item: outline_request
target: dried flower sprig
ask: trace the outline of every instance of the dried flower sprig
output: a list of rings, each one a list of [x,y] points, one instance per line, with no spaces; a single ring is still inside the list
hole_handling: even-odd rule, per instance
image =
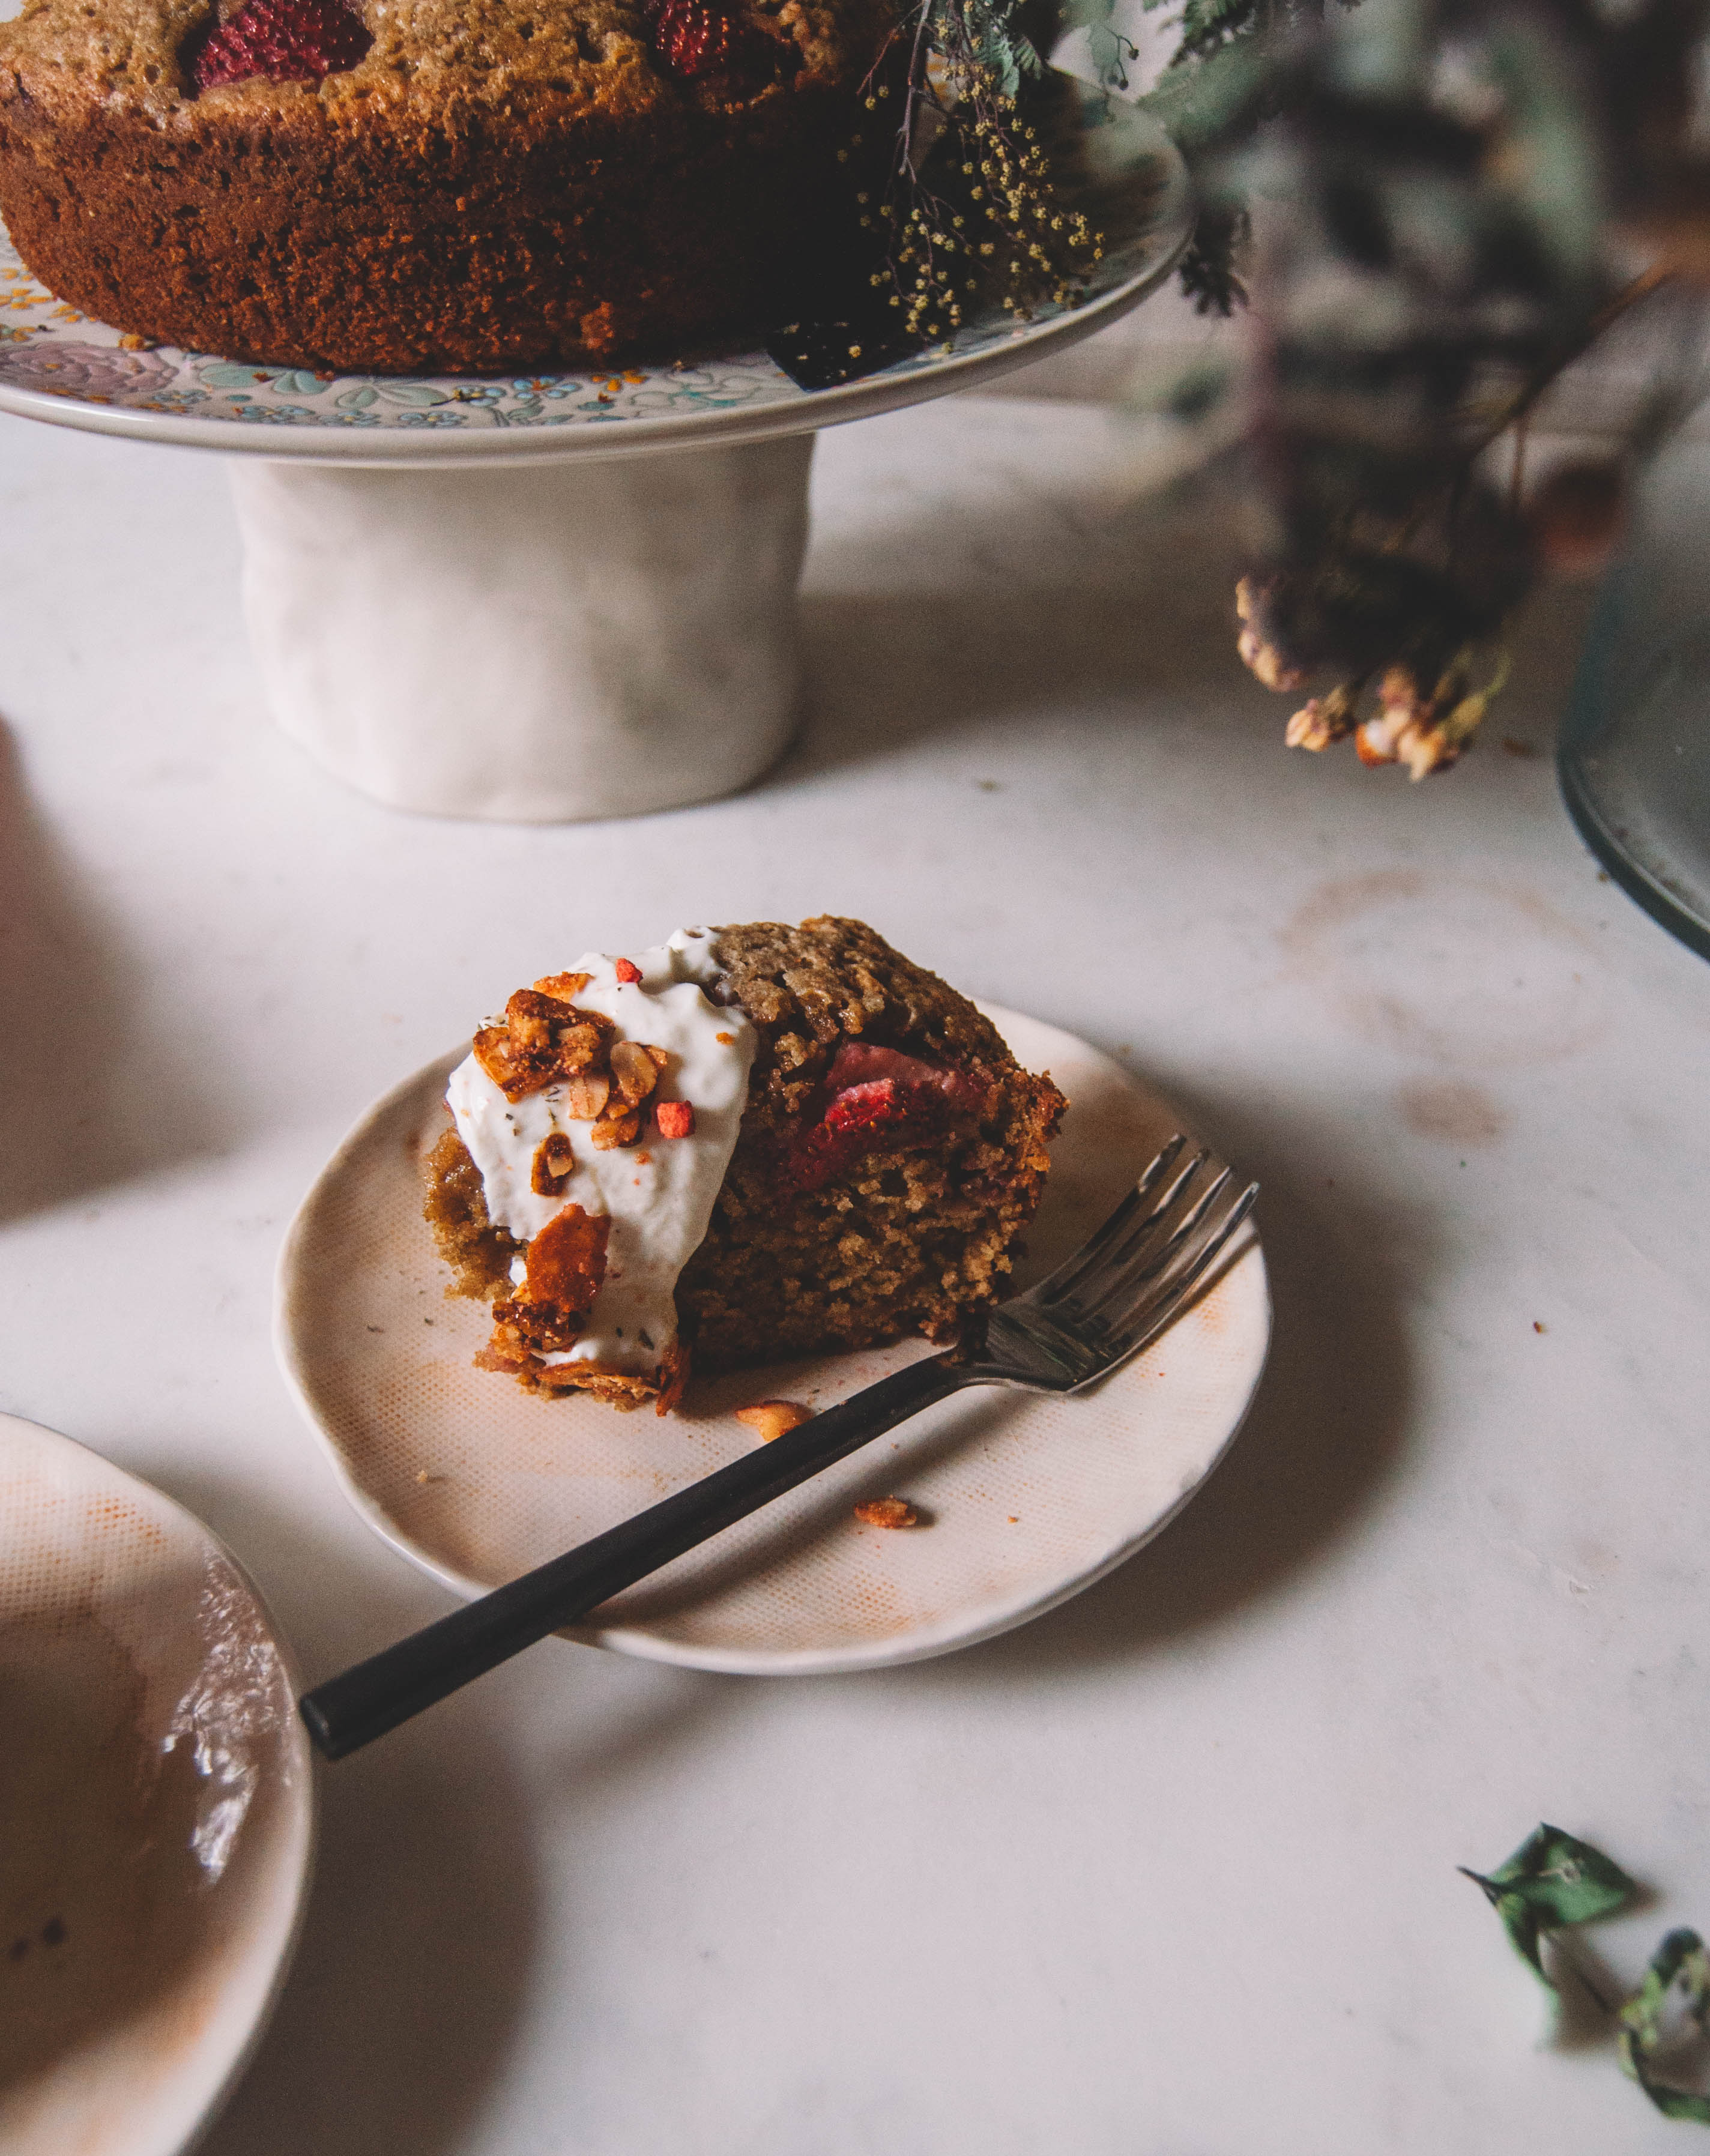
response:
[[[1046,301],[1062,306],[1077,299],[1105,252],[1104,239],[1080,209],[1062,201],[1038,111],[1047,94],[1047,69],[1021,21],[1021,0],[907,0],[897,37],[870,78],[865,102],[870,111],[889,95],[897,50],[906,50],[900,81],[900,116],[887,182],[877,206],[861,205],[884,243],[884,264],[871,275],[876,287],[888,280],[903,334],[927,343],[948,344],[976,311],[995,304],[1022,321]]]
[[[1257,318],[1242,384],[1253,494],[1268,525],[1237,633],[1261,680],[1297,696],[1287,739],[1310,751],[1348,738],[1368,762],[1400,762],[1416,778],[1448,768],[1465,752],[1502,678],[1507,622],[1541,567],[1589,574],[1607,560],[1623,526],[1628,470],[1691,403],[1702,332],[1681,288],[1710,290],[1710,142],[1687,91],[1710,57],[1710,18],[1701,0],[1630,0],[1617,10],[1553,0],[1510,9],[1484,0],[1403,0],[1330,8],[1320,0],[1155,0],[1177,14],[1175,59],[1142,103],[1173,132],[1193,169],[1204,208],[1184,280],[1202,304],[1225,312],[1249,296]],[[1561,374],[1626,311],[1666,288],[1678,316],[1610,454],[1526,485],[1526,420]],[[1628,283],[1636,244],[1650,267]],[[1071,0],[1090,19],[1106,0]],[[1248,205],[1264,206],[1256,237]]]

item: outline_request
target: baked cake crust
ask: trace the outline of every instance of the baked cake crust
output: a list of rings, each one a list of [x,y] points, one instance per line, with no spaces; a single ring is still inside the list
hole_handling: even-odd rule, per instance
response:
[[[1036,1209],[1050,1163],[1046,1149],[1066,1103],[1050,1080],[1023,1070],[990,1021],[970,1001],[857,920],[819,916],[795,927],[761,922],[715,931],[727,994],[747,1014],[759,1037],[742,1134],[705,1240],[679,1281],[677,1306],[698,1368],[715,1369],[860,1345],[915,1331],[937,1341],[953,1340],[968,1316],[999,1299],[1019,1234]],[[925,1139],[879,1145],[820,1188],[804,1188],[788,1165],[799,1126],[812,1120],[840,1052],[850,1042],[886,1049],[969,1075],[983,1095],[968,1115]]]
[[[581,363],[763,321],[831,210],[853,89],[871,66],[891,23],[888,0],[739,0],[734,9],[759,71],[680,80],[659,59],[636,0],[367,0],[357,11],[373,43],[358,64],[313,84],[254,79],[195,91],[186,59],[216,20],[210,0],[29,0],[19,18],[0,27],[0,203],[18,249],[37,277],[78,309],[142,336],[248,359],[350,371],[476,371]]]
[[[711,930],[714,1002],[742,1009],[757,1037],[741,1127],[704,1239],[677,1279],[675,1303],[684,1348],[660,1389],[581,1363],[547,1363],[501,1341],[480,1359],[543,1392],[583,1386],[622,1406],[659,1393],[661,1413],[675,1400],[689,1368],[721,1369],[866,1345],[915,1331],[943,1342],[1003,1294],[1019,1235],[1038,1205],[1064,1101],[1049,1078],[1023,1070],[990,1021],[968,1000],[860,921],[823,916],[794,927],[765,922]],[[445,1132],[427,1160],[427,1216],[457,1292],[487,1300],[506,1292],[517,1245],[490,1223],[475,1165],[454,1128]],[[871,1109],[879,1096],[878,1121],[839,1132],[838,1101]],[[913,1104],[888,1119],[899,1097]]]

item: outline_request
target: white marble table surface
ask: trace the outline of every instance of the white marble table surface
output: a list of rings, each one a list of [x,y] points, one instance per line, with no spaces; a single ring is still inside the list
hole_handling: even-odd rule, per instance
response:
[[[1273,1361],[1245,1434],[1204,1495],[1156,1545],[1081,1600],[994,1644],[900,1672],[803,1682],[700,1676],[552,1643],[323,1779],[323,1853],[305,1940],[274,2025],[206,2150],[216,2156],[1374,2156],[1691,2149],[1595,2046],[1545,2047],[1538,1995],[1456,1864],[1493,1865],[1543,1816],[1600,1840],[1656,1891],[1603,1944],[1630,1976],[1667,1924],[1710,1922],[1705,1611],[1710,1575],[1710,1175],[1704,1137],[1710,973],[1604,882],[1564,820],[1544,755],[1581,608],[1555,594],[1534,610],[1515,690],[1475,759],[1427,787],[1282,750],[1283,706],[1245,680],[1229,649],[1230,515],[1208,482],[1138,511],[1112,491],[1119,444],[1097,408],[996,399],[932,406],[824,439],[807,602],[813,706],[798,750],[749,797],[619,826],[515,830],[395,819],[323,779],[263,718],[237,620],[235,535],[217,463],[0,422],[0,1404],[90,1443],[196,1508],[250,1565],[312,1679],[447,1606],[350,1513],[275,1373],[267,1330],[273,1262],[290,1209],[349,1121],[519,978],[588,944],[622,950],[688,920],[855,912],[964,988],[1023,1006],[1128,1057],[1263,1183],[1278,1316]]]

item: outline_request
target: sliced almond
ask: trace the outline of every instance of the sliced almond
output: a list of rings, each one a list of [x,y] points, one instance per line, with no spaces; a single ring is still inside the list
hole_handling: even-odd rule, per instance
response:
[[[559,1104],[572,1120],[590,1122],[604,1113],[612,1091],[611,1080],[603,1072],[583,1072],[563,1080],[558,1096]]]
[[[911,1505],[895,1496],[859,1503],[853,1508],[855,1517],[865,1524],[883,1528],[897,1529],[912,1527],[917,1524],[917,1515]]]
[[[634,1142],[639,1135],[640,1118],[638,1110],[628,1109],[614,1115],[609,1110],[593,1125],[591,1135],[593,1146],[598,1149],[607,1150],[627,1146]]]
[[[736,1419],[756,1430],[763,1442],[770,1442],[813,1419],[813,1410],[799,1404],[781,1399],[769,1399],[736,1410]]]
[[[531,1189],[537,1194],[554,1196],[561,1194],[564,1183],[574,1164],[573,1147],[567,1133],[556,1131],[550,1134],[536,1150],[531,1169]]]
[[[658,1081],[659,1070],[645,1045],[627,1040],[618,1040],[612,1046],[609,1060],[614,1079],[623,1098],[632,1107],[639,1105],[651,1092]]]

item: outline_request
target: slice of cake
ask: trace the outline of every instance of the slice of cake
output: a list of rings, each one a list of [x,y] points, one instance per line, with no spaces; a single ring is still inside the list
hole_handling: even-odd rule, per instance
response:
[[[966,1317],[996,1301],[1019,1234],[1037,1207],[1063,1100],[1047,1076],[1027,1074],[975,1006],[859,921],[819,916],[795,928],[769,923],[681,931],[658,949],[616,959],[594,953],[512,995],[503,1014],[480,1029],[447,1087],[452,1124],[429,1156],[427,1214],[458,1291],[491,1301],[495,1329],[478,1362],[538,1390],[587,1389],[619,1405],[675,1404],[691,1366],[715,1369],[867,1344],[911,1332],[953,1340]]]

